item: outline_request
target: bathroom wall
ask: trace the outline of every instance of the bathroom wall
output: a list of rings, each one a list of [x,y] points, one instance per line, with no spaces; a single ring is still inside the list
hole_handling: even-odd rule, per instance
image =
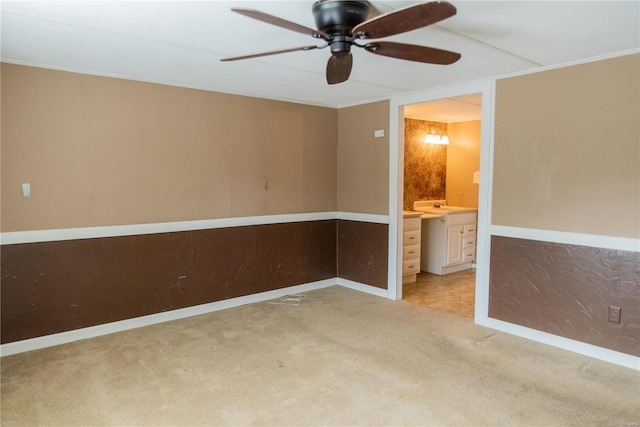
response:
[[[425,139],[431,128],[447,133],[447,124],[409,118],[405,118],[404,123],[405,127],[404,144],[404,196],[403,209],[408,210],[413,210],[413,201],[429,199],[445,199],[446,195],[447,165],[447,145],[424,144]]]
[[[450,144],[447,149],[446,192],[446,200],[449,205],[477,208],[478,202],[479,184],[473,183],[473,174],[480,169],[480,155],[481,121],[473,121],[448,123],[448,133]]]

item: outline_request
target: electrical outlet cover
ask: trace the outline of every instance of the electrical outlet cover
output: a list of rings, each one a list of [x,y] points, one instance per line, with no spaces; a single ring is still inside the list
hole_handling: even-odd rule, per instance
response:
[[[608,320],[609,322],[619,324],[621,319],[621,308],[616,306],[609,306],[609,313]]]

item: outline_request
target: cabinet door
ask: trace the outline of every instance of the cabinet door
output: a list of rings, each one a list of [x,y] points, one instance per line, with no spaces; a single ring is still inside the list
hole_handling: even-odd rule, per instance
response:
[[[462,262],[462,246],[463,226],[452,226],[447,229],[447,265],[451,265],[456,264]]]

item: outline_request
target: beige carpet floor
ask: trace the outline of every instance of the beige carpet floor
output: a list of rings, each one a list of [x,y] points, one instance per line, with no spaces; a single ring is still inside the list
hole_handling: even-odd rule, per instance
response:
[[[413,426],[637,426],[640,421],[640,373],[634,371],[474,325],[472,320],[401,301],[395,302],[336,286],[307,293],[307,298],[298,306],[255,304],[2,358],[1,362],[2,426],[119,426],[324,425],[331,426],[382,425]]]

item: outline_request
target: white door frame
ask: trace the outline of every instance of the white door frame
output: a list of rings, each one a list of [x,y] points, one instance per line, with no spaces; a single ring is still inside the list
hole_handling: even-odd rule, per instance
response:
[[[493,121],[495,80],[487,80],[393,97],[390,101],[389,153],[389,228],[388,279],[387,298],[394,300],[402,299],[402,230],[404,154],[404,105],[428,102],[440,99],[482,93],[482,112],[479,197],[478,206],[477,264],[475,306],[475,323],[485,324],[488,317],[488,295],[489,273],[491,203],[493,152]]]

